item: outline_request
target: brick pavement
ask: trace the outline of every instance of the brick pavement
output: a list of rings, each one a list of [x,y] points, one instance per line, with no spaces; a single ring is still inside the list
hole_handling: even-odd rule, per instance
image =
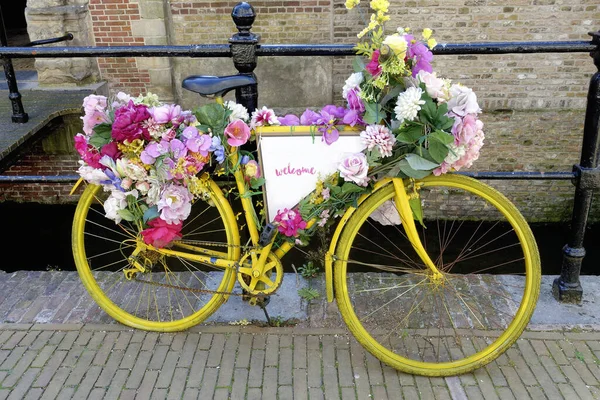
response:
[[[0,273],[0,399],[285,399],[600,399],[600,327],[595,321],[599,311],[590,287],[586,285],[586,303],[579,306],[553,304],[545,290],[539,304],[530,327],[512,347],[495,361],[472,373],[450,378],[428,378],[404,374],[383,365],[364,350],[349,334],[339,317],[335,303],[318,302],[308,308],[309,319],[291,328],[270,328],[221,324],[196,326],[184,333],[164,334],[135,331],[114,322],[95,305],[83,288],[74,272],[42,272],[20,271],[12,274]],[[565,311],[581,317],[572,325],[558,325],[546,316],[551,309],[555,315]]]
[[[289,328],[262,328],[254,326],[198,326],[182,333],[157,333],[138,331],[114,324],[1,324],[0,331],[0,399],[309,399],[600,399],[600,331],[527,331],[507,353],[488,365],[472,373],[450,378],[429,378],[404,374],[383,365],[369,354],[343,329]]]

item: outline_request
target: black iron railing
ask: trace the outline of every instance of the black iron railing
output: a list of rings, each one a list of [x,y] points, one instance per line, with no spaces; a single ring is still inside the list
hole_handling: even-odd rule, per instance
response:
[[[600,171],[598,167],[600,148],[599,124],[600,116],[600,32],[590,33],[591,41],[471,43],[457,44],[440,44],[433,49],[433,53],[439,55],[477,55],[521,53],[574,53],[589,52],[598,71],[591,78],[588,93],[580,163],[574,166],[572,171],[558,172],[473,172],[464,174],[480,179],[525,179],[572,180],[576,188],[569,240],[563,249],[563,262],[560,277],[553,283],[553,293],[558,300],[568,302],[581,302],[583,293],[580,282],[581,265],[585,252],[583,242],[594,190],[600,189]],[[12,77],[14,82],[8,86],[16,89],[15,73],[6,70],[11,58],[100,57],[230,57],[239,73],[253,75],[259,56],[350,56],[355,54],[352,45],[259,45],[259,36],[250,31],[256,15],[250,3],[240,2],[233,8],[232,17],[238,30],[229,40],[229,45],[149,46],[73,47],[57,47],[32,49],[28,47],[6,47],[4,34],[0,54],[5,63],[7,80]],[[78,176],[0,176],[0,182],[24,183],[29,182],[65,182],[78,180]],[[257,107],[258,89],[254,86],[236,90],[236,101],[252,111]],[[16,110],[13,102],[13,121],[19,120],[24,113],[21,106]],[[10,101],[20,100],[19,91],[11,89]]]

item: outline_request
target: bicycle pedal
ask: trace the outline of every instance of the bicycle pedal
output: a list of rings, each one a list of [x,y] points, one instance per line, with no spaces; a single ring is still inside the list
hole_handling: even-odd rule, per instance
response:
[[[268,245],[271,242],[277,231],[276,227],[272,224],[268,223],[264,228],[260,235],[259,241],[258,244],[263,247]]]

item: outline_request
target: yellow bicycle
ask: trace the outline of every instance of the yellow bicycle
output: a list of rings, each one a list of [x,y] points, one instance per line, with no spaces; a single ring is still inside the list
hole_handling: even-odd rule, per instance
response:
[[[342,216],[333,234],[324,262],[328,302],[336,300],[343,318],[352,334],[374,356],[393,367],[408,373],[432,376],[456,375],[476,369],[501,355],[520,335],[530,320],[539,294],[541,275],[539,254],[534,237],[525,219],[505,196],[482,182],[455,173],[419,180],[392,178],[382,180]],[[201,180],[205,188],[205,200],[195,202],[182,231],[183,237],[168,248],[156,248],[143,242],[139,227],[125,221],[118,224],[105,218],[102,204],[107,195],[98,185],[88,185],[80,199],[75,213],[72,235],[73,255],[83,284],[100,307],[116,320],[134,328],[164,332],[184,330],[205,320],[231,296],[241,294],[256,299],[272,295],[280,285],[284,272],[281,260],[293,246],[289,241],[277,241],[277,235],[265,235],[256,224],[257,211],[247,191],[242,172],[236,169],[233,183],[244,215],[236,215],[230,202],[231,191],[226,182],[215,182],[205,173]],[[423,223],[415,222],[408,200],[420,198],[423,211]],[[218,98],[228,91],[249,82],[230,82],[228,87],[216,85],[202,90],[217,92]],[[231,153],[230,165],[237,166],[239,153]],[[233,292],[237,282],[243,290]]]

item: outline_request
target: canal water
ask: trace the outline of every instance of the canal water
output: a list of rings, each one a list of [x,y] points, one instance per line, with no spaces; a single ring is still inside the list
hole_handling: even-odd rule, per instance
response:
[[[71,226],[76,205],[45,205],[30,203],[0,203],[0,214],[2,218],[2,229],[0,229],[0,241],[4,254],[0,269],[6,272],[21,270],[39,270],[56,269],[66,271],[75,269],[71,251]],[[560,274],[562,258],[562,249],[568,238],[569,229],[567,224],[531,224],[532,230],[536,238],[540,252],[542,264],[542,273],[547,276]],[[587,254],[583,262],[581,274],[600,275],[600,223],[588,226],[585,244]],[[292,273],[291,263],[298,267],[304,262],[304,256],[296,251],[289,254],[284,261],[285,270]]]

